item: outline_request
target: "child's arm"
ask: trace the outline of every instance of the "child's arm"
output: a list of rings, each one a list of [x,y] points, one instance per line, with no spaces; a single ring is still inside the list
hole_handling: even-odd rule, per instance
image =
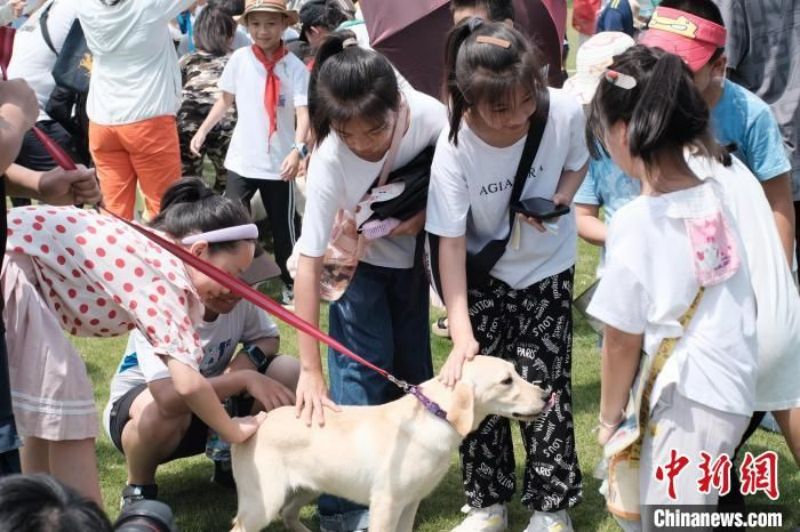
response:
[[[600,219],[599,214],[600,209],[598,205],[574,203],[574,207],[576,215],[576,223],[579,236],[586,241],[594,245],[601,246],[605,244],[607,233],[607,225]]]
[[[201,149],[205,141],[206,136],[211,129],[219,123],[234,103],[234,94],[222,90],[220,96],[190,142],[190,149],[192,153],[198,157],[202,157]]]
[[[466,241],[465,236],[451,238],[441,236],[439,248],[440,276],[442,284],[443,296],[448,314],[448,324],[453,343],[453,347],[445,363],[440,372],[440,379],[446,386],[453,386],[461,377],[462,368],[465,361],[473,359],[478,353],[480,347],[474,336],[469,316],[467,299],[466,262]]]
[[[323,407],[328,407],[335,411],[340,409],[330,400],[321,364],[319,345],[316,339],[306,334],[298,332],[298,344],[301,369],[296,392],[296,415],[302,418],[306,425],[316,424],[320,426],[324,426],[324,414]],[[311,257],[300,254],[298,258],[297,272],[295,282],[295,297],[296,315],[314,325],[319,325],[319,316],[320,298],[319,285],[323,267],[323,257]]]
[[[218,433],[226,441],[233,443],[240,443],[246,440],[254,433],[266,415],[263,411],[259,415],[233,419],[228,416],[212,386],[200,373],[174,358],[169,357],[166,361],[176,391],[183,399],[192,411],[204,422]]]
[[[570,205],[584,178],[588,170],[589,163],[588,162],[576,171],[563,170],[558,183],[555,194],[551,200],[558,205]]]
[[[282,163],[280,177],[285,181],[290,181],[296,177],[302,160],[300,152],[297,147],[293,147]],[[307,106],[297,106],[296,112],[295,146],[305,144],[310,126],[310,120]]]
[[[603,445],[617,428],[623,417],[622,413],[627,404],[639,363],[643,339],[643,335],[626,333],[613,327],[606,325],[604,335],[602,353],[600,423],[600,431],[598,435],[598,441]]]

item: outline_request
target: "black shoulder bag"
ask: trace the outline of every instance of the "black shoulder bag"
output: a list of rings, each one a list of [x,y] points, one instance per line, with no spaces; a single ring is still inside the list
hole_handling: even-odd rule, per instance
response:
[[[491,241],[475,254],[467,254],[466,262],[467,280],[468,286],[477,286],[484,285],[488,281],[491,270],[504,254],[509,240],[513,231],[516,215],[510,207],[518,202],[542,139],[549,113],[549,92],[545,89],[539,99],[535,113],[531,118],[528,134],[514,180],[509,206],[509,230],[504,238]],[[427,237],[426,254],[427,258],[426,263],[431,283],[436,293],[443,297],[439,265],[439,236],[428,233]]]

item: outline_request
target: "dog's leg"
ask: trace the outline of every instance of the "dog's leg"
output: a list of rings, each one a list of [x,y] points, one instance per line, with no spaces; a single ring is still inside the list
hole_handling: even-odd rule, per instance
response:
[[[286,528],[293,532],[310,532],[310,530],[299,521],[299,514],[302,508],[307,504],[313,501],[316,497],[316,493],[300,489],[289,494],[285,504],[280,513]]]
[[[231,532],[258,532],[276,519],[286,497],[285,486],[276,479],[270,478],[269,480],[263,479],[260,483],[253,483],[253,489],[243,493],[237,484],[238,500],[238,508]]]
[[[398,507],[391,494],[385,494],[377,496],[373,495],[370,501],[370,509],[369,532],[395,532],[403,509],[402,507]]]
[[[419,500],[407,504],[403,509],[396,527],[397,532],[412,532],[414,521],[420,502]]]

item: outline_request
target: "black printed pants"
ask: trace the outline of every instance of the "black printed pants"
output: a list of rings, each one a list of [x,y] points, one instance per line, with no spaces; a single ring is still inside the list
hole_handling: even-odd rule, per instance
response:
[[[577,459],[571,403],[571,363],[572,329],[571,306],[574,269],[570,269],[544,279],[525,289],[515,290],[493,277],[486,286],[468,289],[469,309],[474,334],[481,347],[481,354],[499,357],[513,362],[520,375],[529,382],[537,382],[542,388],[555,394],[555,405],[534,422],[520,423],[526,456],[522,495],[522,503],[531,510],[555,511],[572,507],[582,500],[582,478]],[[460,450],[464,488],[468,504],[476,509],[510,501],[515,489],[515,464],[510,422],[506,417],[490,416],[463,442]]]

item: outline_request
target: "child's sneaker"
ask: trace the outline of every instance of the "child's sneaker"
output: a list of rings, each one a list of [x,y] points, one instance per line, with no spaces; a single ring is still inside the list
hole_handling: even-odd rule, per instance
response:
[[[127,484],[123,490],[121,495],[120,508],[123,509],[130,504],[143,500],[157,500],[158,488],[156,484],[142,485],[133,485]]]
[[[464,506],[461,511],[468,516],[456,527],[450,532],[502,532],[506,530],[508,525],[507,512],[506,508],[504,504],[495,504],[485,508],[473,508],[468,505]]]
[[[572,523],[565,509],[554,512],[545,512],[535,511],[532,516],[527,527],[523,532],[573,532]]]

